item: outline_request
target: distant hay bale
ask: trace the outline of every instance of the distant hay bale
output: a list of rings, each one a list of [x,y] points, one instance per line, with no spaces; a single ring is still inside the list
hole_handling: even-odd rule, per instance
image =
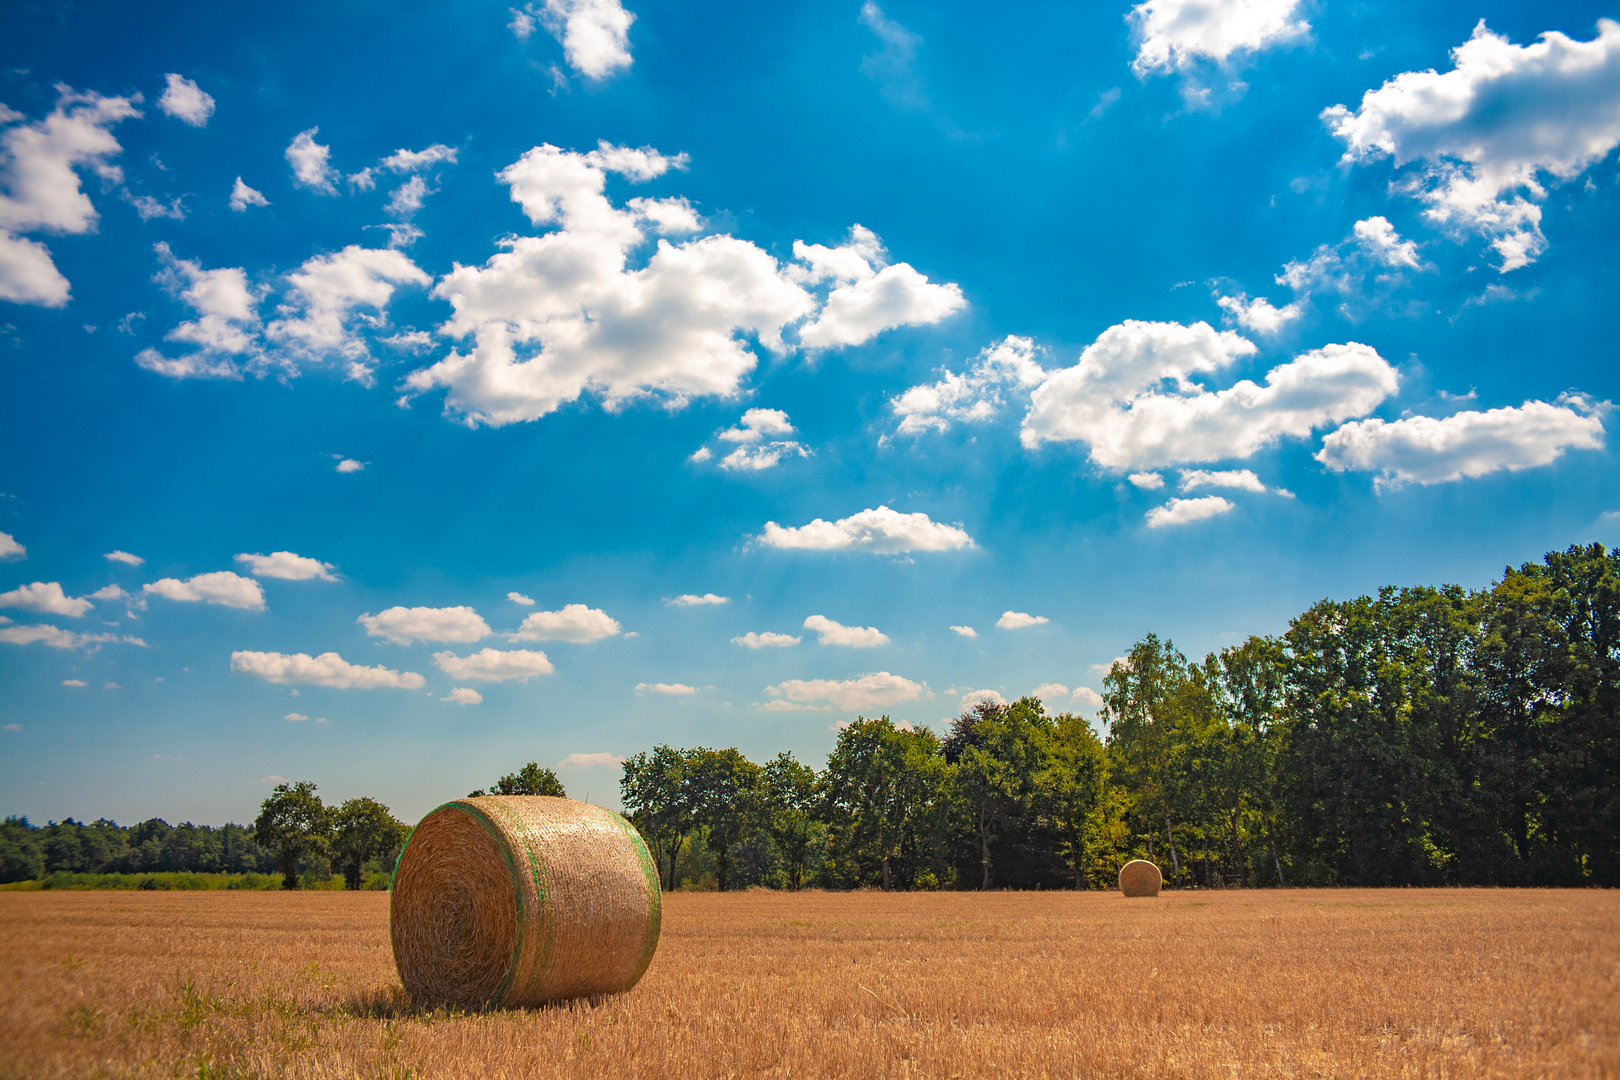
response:
[[[602,807],[549,796],[487,796],[455,800],[429,813],[413,831],[396,867],[391,900],[391,936],[398,974],[414,1002],[474,1009],[531,1006],[550,1001],[626,991],[640,979],[653,957],[660,933],[661,895],[656,868],[639,834],[623,817]]]
[[[1132,860],[1124,865],[1119,872],[1118,882],[1120,890],[1125,897],[1149,897],[1158,895],[1162,885],[1162,876],[1158,867],[1153,863],[1142,860]]]

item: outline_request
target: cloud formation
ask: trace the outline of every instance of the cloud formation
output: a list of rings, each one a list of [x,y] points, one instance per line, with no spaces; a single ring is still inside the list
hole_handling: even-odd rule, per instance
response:
[[[782,549],[834,551],[861,551],[882,554],[948,551],[975,546],[971,536],[959,527],[934,522],[924,512],[902,513],[881,505],[833,522],[818,518],[803,526],[784,527],[772,521],[766,523],[760,541],[768,546]]]
[[[1049,618],[1042,616],[1037,616],[1026,613],[1009,610],[1004,612],[998,620],[996,625],[1000,628],[1007,629],[1019,629],[1050,623]]]
[[[1144,515],[1149,528],[1157,528],[1187,524],[1229,512],[1237,507],[1231,501],[1219,496],[1205,496],[1193,498],[1172,498],[1165,505],[1151,509]]]
[[[1316,458],[1333,472],[1360,471],[1377,473],[1381,486],[1411,482],[1427,485],[1483,476],[1496,471],[1516,471],[1550,464],[1569,449],[1601,449],[1606,441],[1602,418],[1607,409],[1580,397],[1565,397],[1555,404],[1528,400],[1521,406],[1462,412],[1443,418],[1416,416],[1389,422],[1373,419],[1350,423],[1327,436]]]
[[[959,375],[941,368],[942,379],[933,383],[914,386],[890,401],[891,411],[901,418],[897,433],[908,435],[946,431],[952,422],[977,422],[989,420],[1003,408],[1003,390],[1029,389],[1041,383],[1047,375],[1035,358],[1036,349],[1032,338],[1009,335],[1000,342],[983,349],[965,373]]]
[[[173,578],[165,578],[143,586],[143,593],[181,602],[199,602],[247,610],[261,610],[265,607],[263,591],[258,582],[230,571],[219,571],[197,575],[183,581]]]
[[[1301,0],[1149,0],[1133,7],[1127,16],[1137,48],[1131,67],[1138,78],[1176,73],[1183,75],[1182,96],[1190,109],[1211,104],[1211,76],[1225,75],[1228,89],[1241,93],[1245,84],[1231,78],[1231,72],[1258,51],[1302,40],[1310,31],[1310,24],[1297,16]]]
[[[926,685],[883,671],[845,680],[789,680],[766,688],[765,693],[776,699],[762,707],[774,711],[816,710],[829,708],[841,711],[861,711],[877,709],[921,698],[927,691]]]
[[[88,649],[92,651],[101,644],[120,642],[145,647],[146,643],[140,638],[106,633],[84,634],[63,630],[50,624],[17,625],[0,616],[0,643],[23,645],[40,643],[52,648],[67,649]],[[63,684],[70,685],[72,680]]]
[[[1105,330],[1072,367],[1054,371],[1034,392],[1022,426],[1021,441],[1031,451],[1050,441],[1086,443],[1093,463],[1108,469],[1151,469],[1171,465],[1247,457],[1286,438],[1306,438],[1316,429],[1368,413],[1398,389],[1398,374],[1374,349],[1358,343],[1334,344],[1302,354],[1266,373],[1263,386],[1247,379],[1216,392],[1193,380],[1194,375],[1217,372],[1255,353],[1255,345],[1232,331],[1216,331],[1207,324],[1149,323],[1131,320]]]
[[[1620,145],[1620,23],[1600,18],[1596,38],[1582,43],[1554,30],[1541,34],[1538,43],[1519,47],[1478,22],[1470,40],[1452,50],[1452,71],[1405,71],[1365,94],[1355,112],[1340,103],[1320,114],[1334,136],[1347,146],[1342,160],[1353,164],[1390,156],[1397,168],[1417,163],[1418,167],[1394,182],[1393,189],[1425,203],[1424,218],[1448,232],[1483,236],[1500,257],[1503,274],[1531,263],[1546,247],[1539,202],[1546,197],[1542,174],[1560,182],[1572,179]]]
[[[587,643],[618,635],[622,632],[621,624],[601,610],[576,603],[566,605],[559,611],[538,611],[527,616],[516,633],[512,635],[512,640],[555,641]]]
[[[543,652],[524,650],[500,650],[485,648],[464,658],[448,651],[434,653],[433,658],[437,666],[458,681],[476,680],[497,682],[511,680],[527,681],[532,676],[552,674],[554,667]]]
[[[158,103],[159,108],[166,114],[195,127],[204,127],[215,110],[215,98],[201,90],[197,83],[175,73],[168,73],[166,77],[166,88]]]
[[[634,689],[638,693],[654,693],[675,696],[687,696],[696,694],[699,688],[690,685],[678,683],[644,683],[637,683]]]
[[[457,687],[451,689],[448,695],[440,699],[441,701],[452,702],[462,705],[474,705],[481,704],[483,700],[482,695],[475,690],[465,687]]]
[[[343,359],[347,376],[369,386],[372,381],[368,346],[352,325],[360,318],[372,326],[385,325],[382,317],[397,288],[404,286],[428,286],[432,280],[403,254],[391,249],[372,249],[349,245],[337,253],[312,257],[287,276],[289,296],[277,309],[281,317],[266,326],[265,337],[281,347],[287,373],[297,373],[296,362],[319,362],[328,358]],[[377,315],[356,315],[360,308],[370,308]]]
[[[624,759],[616,755],[606,752],[586,753],[574,752],[558,762],[558,767],[598,767],[617,768],[623,763]]]
[[[305,653],[286,654],[278,652],[243,651],[231,653],[231,670],[235,673],[249,675],[271,683],[283,685],[297,684],[322,686],[337,689],[365,689],[388,688],[415,690],[426,684],[420,673],[394,671],[381,666],[368,667],[347,662],[336,652],[328,652],[313,657]]]
[[[327,195],[337,196],[336,182],[339,173],[330,165],[330,147],[315,142],[314,137],[319,132],[318,126],[299,133],[286,148],[285,157],[292,169],[295,183]]]
[[[396,606],[380,611],[377,615],[363,614],[355,620],[366,628],[368,636],[379,637],[395,644],[404,645],[419,641],[454,642],[463,643],[476,641],[493,633],[484,619],[470,606],[457,606],[441,608]]]
[[[636,17],[617,0],[546,0],[543,4],[528,2],[521,10],[513,9],[509,27],[520,41],[527,41],[538,22],[562,45],[566,62],[579,74],[590,80],[599,81],[630,68],[633,62],[627,34]]]
[[[719,595],[712,593],[699,594],[684,594],[665,600],[665,605],[673,607],[684,607],[714,605],[722,605],[729,602],[729,597]]]
[[[259,330],[258,295],[249,285],[243,268],[218,268],[204,271],[199,262],[177,258],[166,241],[153,246],[161,267],[152,279],[194,311],[196,318],[182,322],[165,335],[166,340],[196,347],[194,352],[171,359],[149,347],[135,357],[138,367],[173,378],[240,378],[242,374],[232,358],[246,355],[250,364],[262,364],[264,359],[257,335]]]
[[[820,644],[864,648],[876,647],[889,644],[890,638],[874,627],[846,626],[821,615],[811,615],[804,620],[803,627],[816,633]]]
[[[26,559],[27,555],[25,546],[19,543],[10,533],[0,532],[0,561],[9,561]],[[110,554],[107,558],[113,558]]]
[[[718,440],[736,445],[719,463],[720,467],[730,470],[761,470],[773,467],[785,456],[811,457],[811,451],[801,443],[784,438],[795,433],[786,411],[753,407],[745,412],[737,425],[717,433]],[[700,449],[701,457],[694,456],[694,460],[706,460],[712,455],[706,447]]]
[[[32,611],[37,613],[80,618],[94,607],[89,599],[68,597],[58,582],[34,582],[0,594],[0,607]]]
[[[286,551],[278,551],[268,555],[243,553],[235,556],[235,561],[246,564],[254,577],[296,581],[316,579],[331,581],[338,580],[329,572],[335,568],[332,564]]]
[[[749,632],[731,639],[732,643],[752,649],[784,647],[794,646],[800,643],[802,639],[797,636],[773,632]]]
[[[269,200],[259,191],[247,185],[240,176],[236,176],[228,203],[231,210],[237,212],[244,212],[251,206],[265,207],[270,205]]]

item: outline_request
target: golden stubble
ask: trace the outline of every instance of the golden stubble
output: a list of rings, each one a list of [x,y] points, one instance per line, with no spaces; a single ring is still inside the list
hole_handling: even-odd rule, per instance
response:
[[[886,894],[667,894],[662,941],[647,976],[632,992],[595,1002],[479,1015],[413,1011],[393,971],[385,893],[0,893],[0,1076],[385,1077],[906,1077],[1595,1077],[1620,1075],[1620,895],[1598,891],[1351,890],[1177,893],[1131,901],[1112,893]]]

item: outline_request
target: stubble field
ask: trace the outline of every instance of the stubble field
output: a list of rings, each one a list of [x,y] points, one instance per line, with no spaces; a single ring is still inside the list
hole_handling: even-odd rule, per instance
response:
[[[1596,891],[1390,891],[1191,892],[1138,901],[1111,894],[679,894],[666,897],[663,939],[647,978],[631,993],[596,1003],[477,1016],[414,1012],[402,997],[389,950],[386,893],[0,893],[0,1077],[92,1076],[291,1077],[841,1077],[1595,1077],[1620,1075],[1620,896]]]

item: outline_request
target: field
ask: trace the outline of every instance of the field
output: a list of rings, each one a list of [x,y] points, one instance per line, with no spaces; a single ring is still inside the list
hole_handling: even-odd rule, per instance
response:
[[[663,940],[649,974],[632,993],[596,1003],[490,1015],[415,1013],[402,998],[388,946],[386,893],[0,893],[0,1076],[309,1077],[599,1077],[680,1080],[690,1077],[1592,1077],[1620,1075],[1620,895],[1600,891],[1399,891],[1192,892],[1139,901],[1112,894],[677,894],[666,897]]]

